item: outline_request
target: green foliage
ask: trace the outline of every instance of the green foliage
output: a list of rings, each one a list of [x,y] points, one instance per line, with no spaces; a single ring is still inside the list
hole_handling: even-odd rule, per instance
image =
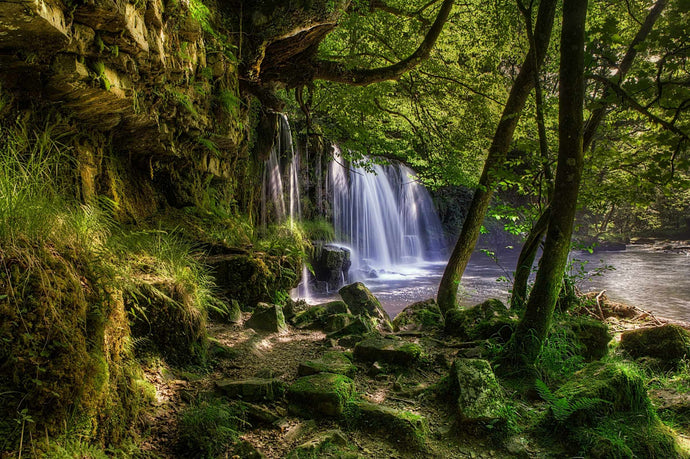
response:
[[[551,384],[564,381],[583,366],[585,362],[582,352],[582,346],[568,328],[561,325],[557,325],[551,331],[545,340],[541,351],[538,355],[535,366],[541,379]]]
[[[582,410],[589,410],[603,403],[611,403],[601,399],[584,397],[573,401],[566,398],[562,398],[556,397],[542,380],[538,379],[535,382],[535,388],[542,399],[548,403],[550,409],[554,419],[560,423],[566,422],[571,415],[576,412]]]
[[[246,424],[242,411],[235,405],[231,405],[225,400],[221,399],[199,400],[190,407],[181,413],[179,420],[179,449],[186,455],[203,458],[215,458],[228,449],[231,443],[238,439],[240,429]]]
[[[335,232],[332,223],[324,218],[319,217],[312,220],[301,221],[300,226],[304,236],[307,240],[314,241],[324,241],[329,242],[335,240]]]

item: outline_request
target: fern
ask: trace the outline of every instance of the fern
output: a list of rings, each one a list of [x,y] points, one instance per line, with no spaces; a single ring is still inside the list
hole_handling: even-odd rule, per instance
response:
[[[540,396],[549,406],[556,421],[563,422],[567,420],[570,416],[576,412],[584,410],[588,410],[600,404],[611,404],[611,402],[598,398],[594,398],[584,397],[574,401],[568,400],[568,398],[560,398],[555,396],[545,383],[538,378],[535,382],[535,387]]]

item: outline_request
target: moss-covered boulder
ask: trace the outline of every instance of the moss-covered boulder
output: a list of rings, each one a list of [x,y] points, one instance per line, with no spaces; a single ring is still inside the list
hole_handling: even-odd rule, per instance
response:
[[[583,452],[589,457],[601,458],[618,457],[662,457],[667,458],[686,457],[680,451],[671,432],[661,422],[653,409],[646,391],[644,380],[640,372],[635,366],[614,362],[606,363],[594,361],[578,372],[560,388],[552,394],[542,388],[542,397],[546,399],[550,406],[550,417],[548,421],[551,426],[559,426],[566,432],[569,442],[573,444],[573,451]]]
[[[323,328],[324,332],[331,333],[336,332],[345,328],[357,321],[357,316],[350,314],[335,314],[327,317],[326,322]]]
[[[294,257],[277,256],[259,253],[251,254],[228,254],[211,256],[206,261],[213,269],[214,280],[220,290],[227,298],[236,299],[241,304],[249,307],[253,307],[260,302],[269,302],[273,300],[276,291],[288,291],[298,285],[299,277],[295,274],[301,271],[300,260]]]
[[[608,344],[613,336],[609,333],[608,326],[600,321],[583,317],[572,319],[567,325],[572,330],[576,340],[581,346],[582,354],[585,359],[590,360],[600,359],[607,355],[608,351]]]
[[[339,291],[339,293],[349,308],[352,314],[370,317],[379,321],[379,327],[388,330],[393,330],[388,313],[382,307],[379,301],[368,289],[364,284],[358,282],[342,287]]]
[[[346,435],[338,429],[319,433],[307,441],[301,444],[287,455],[287,459],[318,458],[326,457],[341,458],[356,458],[360,456],[344,449],[349,443]]]
[[[443,326],[443,318],[440,310],[434,299],[427,300],[415,303],[407,307],[397,315],[393,321],[394,328],[398,330],[424,330],[434,328],[439,328]]]
[[[297,314],[291,321],[296,328],[303,329],[323,329],[328,322],[329,317],[338,314],[349,314],[350,312],[346,304],[342,301],[333,301],[322,304],[313,306]]]
[[[458,359],[453,362],[450,372],[449,381],[450,392],[456,402],[458,415],[461,422],[470,423],[493,423],[504,420],[503,409],[505,402],[505,396],[488,361],[479,359]]]
[[[382,362],[400,365],[413,365],[419,362],[424,350],[417,344],[408,342],[403,340],[384,337],[370,337],[356,344],[354,351],[354,359],[367,362]]]
[[[344,327],[332,332],[327,335],[330,338],[340,338],[346,336],[351,336],[360,337],[373,332],[374,328],[372,321],[372,319],[360,315],[358,316],[353,316]]]
[[[353,397],[355,389],[354,382],[348,377],[343,375],[330,373],[322,373],[300,378],[289,387],[287,392],[288,408],[289,413],[299,416],[309,418],[326,416],[335,417],[341,416],[348,401]]]
[[[281,306],[272,304],[259,303],[251,317],[247,321],[245,325],[248,327],[258,331],[265,331],[274,333],[283,331],[287,328]]]
[[[690,332],[676,325],[668,324],[658,327],[643,328],[625,332],[621,335],[620,348],[625,351],[634,358],[647,357],[651,357],[660,359],[669,364],[677,362],[687,356],[690,356]]]
[[[452,309],[446,313],[445,322],[445,332],[453,336],[456,336],[463,340],[472,340],[494,338],[498,338],[506,342],[510,337],[517,323],[517,319],[511,316],[505,305],[499,299],[491,299],[467,309]]]
[[[418,450],[425,450],[427,438],[429,434],[429,427],[426,418],[418,414],[408,411],[404,411],[364,401],[352,401],[347,408],[347,418],[350,423],[368,432],[373,431],[380,432],[395,442],[401,442],[404,446]]]
[[[247,401],[251,401],[255,402],[267,400],[274,400],[281,397],[284,392],[284,383],[277,379],[272,379],[254,378],[243,380],[222,380],[216,382],[216,389],[224,395],[231,398],[240,398]]]
[[[306,376],[321,373],[332,373],[345,375],[349,377],[353,377],[356,371],[356,368],[345,354],[341,352],[329,351],[330,352],[325,352],[323,356],[317,359],[303,362],[298,366],[298,374],[301,376]]]

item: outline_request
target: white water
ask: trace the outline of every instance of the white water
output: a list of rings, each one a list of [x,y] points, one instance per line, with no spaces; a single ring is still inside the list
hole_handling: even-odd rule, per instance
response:
[[[361,280],[369,278],[394,278],[411,275],[421,262],[438,260],[443,257],[444,244],[441,225],[428,192],[417,180],[414,172],[402,164],[386,165],[371,165],[371,171],[355,166],[347,168],[339,154],[339,150],[334,146],[335,154],[329,168],[329,187],[333,197],[332,204],[334,229],[338,241],[350,247],[352,263],[349,274],[349,281]]]

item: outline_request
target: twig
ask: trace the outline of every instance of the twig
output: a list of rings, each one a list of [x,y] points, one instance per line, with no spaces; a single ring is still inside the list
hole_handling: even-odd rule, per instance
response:
[[[603,289],[596,297],[596,303],[600,318],[602,321],[606,319],[605,318],[601,307],[601,298],[606,291],[606,289]]]

